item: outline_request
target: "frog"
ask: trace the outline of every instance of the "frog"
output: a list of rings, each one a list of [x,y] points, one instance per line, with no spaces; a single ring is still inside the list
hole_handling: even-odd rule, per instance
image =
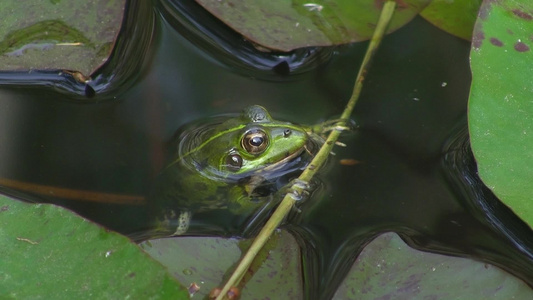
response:
[[[151,203],[155,211],[156,219],[155,232],[159,236],[175,236],[187,233],[192,218],[199,213],[218,211],[223,211],[226,216],[238,218],[242,221],[242,216],[253,218],[254,213],[272,202],[287,183],[287,177],[294,178],[308,165],[323,140],[312,127],[274,119],[263,106],[253,105],[244,109],[241,114],[218,116],[196,123],[190,124],[180,131],[174,144],[174,151],[169,162],[159,174],[151,197]]]

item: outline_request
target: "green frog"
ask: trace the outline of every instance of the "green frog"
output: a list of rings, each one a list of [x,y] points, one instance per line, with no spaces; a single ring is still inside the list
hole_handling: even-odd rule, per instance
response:
[[[265,108],[255,105],[247,108],[239,115],[215,117],[201,123],[187,126],[178,137],[174,154],[170,162],[157,178],[151,199],[157,218],[156,234],[160,236],[182,235],[187,231],[192,217],[199,213],[218,211],[223,211],[226,217],[242,220],[242,216],[252,217],[260,208],[273,201],[275,194],[292,178],[297,177],[310,161],[322,140],[311,128],[273,119]]]

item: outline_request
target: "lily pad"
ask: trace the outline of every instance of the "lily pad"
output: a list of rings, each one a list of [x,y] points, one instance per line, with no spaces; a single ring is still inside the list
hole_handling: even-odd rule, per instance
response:
[[[451,34],[467,40],[471,40],[473,30],[479,8],[481,4],[482,0],[457,1],[443,0],[433,0],[420,14],[428,21],[439,28]]]
[[[485,1],[480,10],[479,18],[476,24],[473,38],[471,54],[472,83],[470,96],[468,117],[472,148],[477,162],[480,176],[485,184],[494,192],[497,197],[507,205],[523,220],[533,227],[533,111],[533,50],[533,2],[527,1],[501,0],[503,1]]]
[[[7,299],[151,299],[188,299],[188,293],[167,271],[163,266],[148,257],[140,248],[125,237],[98,226],[65,209],[50,204],[28,204],[0,195],[0,252],[2,256],[0,263],[0,299]]]
[[[213,288],[222,286],[223,282],[230,273],[242,254],[242,244],[247,240],[217,238],[213,237],[178,237],[174,238],[152,240],[142,243],[141,247],[149,254],[168,268],[177,279],[185,284],[191,284],[195,283],[201,288],[194,297],[201,298],[209,294]],[[267,253],[259,255],[266,259],[261,260],[262,264],[253,264],[250,271],[245,276],[246,286],[241,292],[242,299],[301,299],[303,291],[301,277],[300,252],[298,244],[290,234],[283,230],[274,234],[267,245]]]
[[[298,48],[314,46],[328,46],[367,40],[372,36],[377,21],[384,1],[366,0],[327,0],[312,2],[299,0],[295,1],[275,0],[237,0],[229,1],[207,0],[197,0],[203,7],[247,39],[264,47],[285,52]],[[406,24],[428,4],[431,0],[403,0],[398,2],[397,9],[389,27],[389,32],[396,30]]]
[[[110,54],[121,26],[124,12],[125,0],[52,1],[32,0],[25,1],[11,0],[3,0],[0,4],[0,9],[3,13],[0,29],[0,70],[7,71],[34,70],[67,70],[76,71],[89,75],[107,60]]]
[[[469,259],[422,252],[411,248],[395,233],[384,233],[367,245],[357,259],[349,273],[336,292],[334,299],[423,299],[479,299],[496,297],[503,299],[528,299],[533,296],[533,291],[522,281],[494,266]],[[194,297],[204,298],[213,288],[221,285],[240,258],[242,240],[208,237],[179,237],[175,238],[151,240],[143,243],[141,247],[157,260],[167,267],[180,282],[198,285],[200,289]],[[288,232],[280,231],[270,241],[268,256],[264,264],[250,271],[246,275],[253,274],[242,292],[242,299],[265,299],[269,298],[292,299],[304,298],[302,287],[302,274],[307,268],[300,265],[301,257],[298,245]]]
[[[336,293],[334,299],[481,299],[532,299],[533,291],[522,281],[491,265],[478,262],[468,259],[421,252],[411,248],[395,233],[386,233],[379,236],[366,246],[355,262],[350,272]]]

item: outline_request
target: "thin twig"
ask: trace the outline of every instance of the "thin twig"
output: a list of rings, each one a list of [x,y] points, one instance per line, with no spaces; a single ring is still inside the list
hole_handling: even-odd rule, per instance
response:
[[[33,241],[26,238],[16,237],[17,240],[22,241],[29,243],[33,245],[36,245],[40,243]]]
[[[142,205],[146,203],[146,199],[142,196],[118,194],[107,193],[65,188],[31,183],[9,179],[0,177],[0,185],[5,187],[40,195],[72,200],[118,204],[133,205]]]
[[[296,183],[292,185],[280,204],[264,226],[226,283],[216,299],[221,300],[223,299],[231,287],[238,285],[243,276],[250,266],[252,262],[274,231],[281,223],[305,190],[301,183],[310,181],[317,171],[323,164],[331,151],[342,130],[333,129],[330,133],[324,144],[308,166],[299,177]],[[395,1],[387,1],[384,5],[375,30],[359,70],[352,95],[348,102],[344,111],[336,125],[338,128],[342,128],[351,115],[362,89],[363,82],[371,61],[382,39],[394,12],[396,5]]]

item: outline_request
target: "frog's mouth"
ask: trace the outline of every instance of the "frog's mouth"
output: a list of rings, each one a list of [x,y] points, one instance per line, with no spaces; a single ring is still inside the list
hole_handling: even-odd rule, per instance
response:
[[[290,162],[291,162],[296,158],[300,156],[304,151],[306,147],[305,146],[288,155],[284,158],[280,160],[279,161],[269,165],[258,171],[261,172],[273,172],[284,167],[285,166]]]
[[[251,175],[255,175],[262,176],[266,178],[271,178],[281,176],[288,173],[298,170],[303,170],[315,155],[320,146],[319,143],[321,141],[316,140],[312,137],[310,137],[307,142],[304,146],[289,154],[286,157],[259,170],[254,171]],[[303,154],[308,154],[310,157],[302,157]]]

